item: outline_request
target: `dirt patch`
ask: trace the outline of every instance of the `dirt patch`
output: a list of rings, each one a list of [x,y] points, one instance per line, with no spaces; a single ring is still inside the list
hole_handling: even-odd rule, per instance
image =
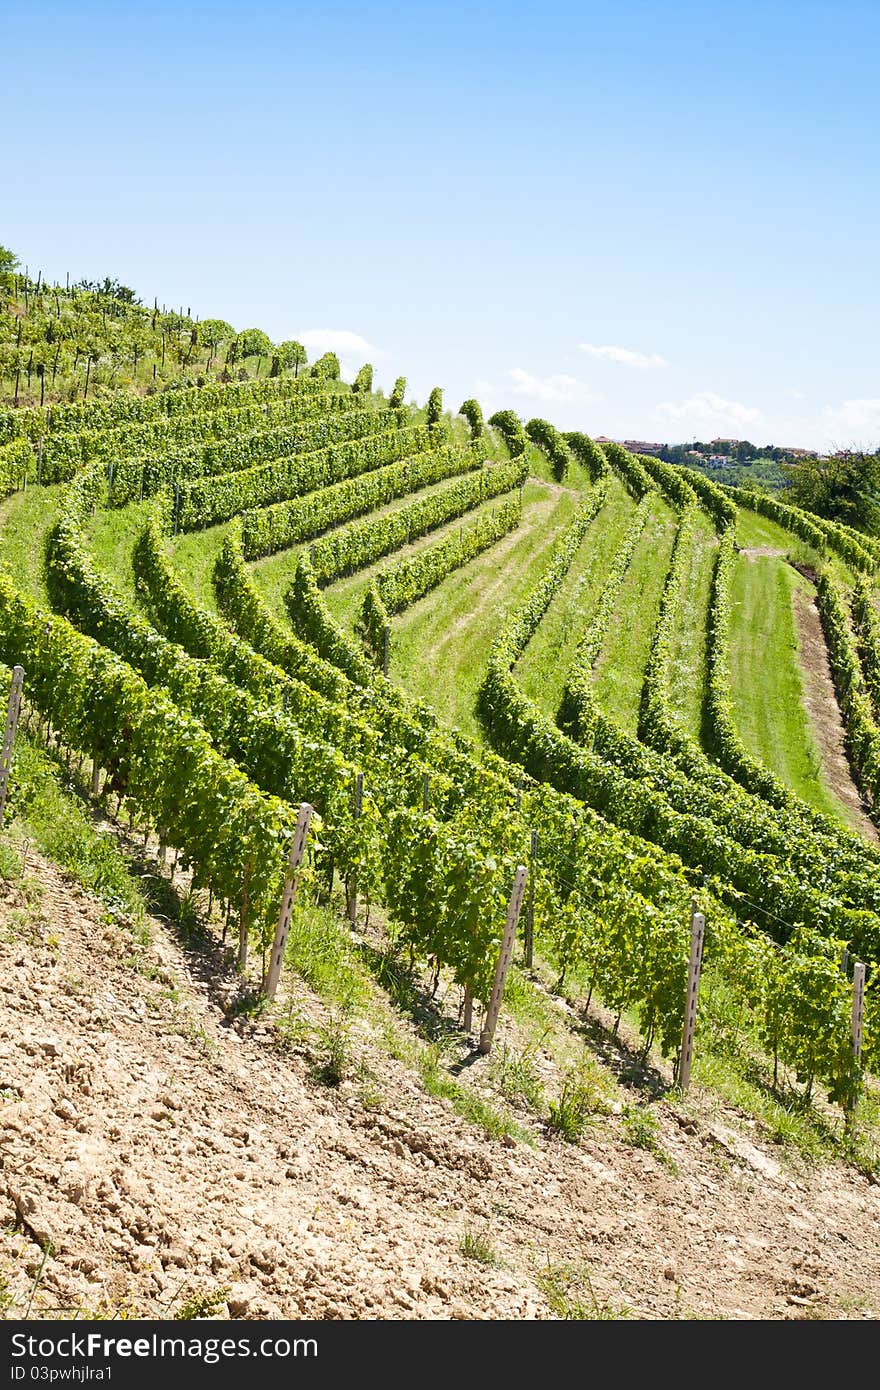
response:
[[[139,972],[132,967],[130,938],[50,866],[35,859],[30,872],[44,891],[36,918],[18,890],[0,888],[0,1260],[8,1316],[172,1316],[192,1296],[213,1298],[220,1317],[334,1319],[543,1319],[565,1315],[545,1291],[573,1289],[585,1317],[609,1311],[650,1319],[701,1317],[742,1319],[875,1318],[880,1310],[880,1188],[842,1164],[815,1169],[766,1142],[758,1127],[695,1088],[684,1105],[667,1099],[652,1105],[657,1148],[635,1144],[623,1105],[595,1118],[578,1144],[553,1140],[534,1125],[534,1145],[488,1138],[422,1087],[417,1074],[365,1039],[358,1043],[374,1094],[354,1082],[322,1087],[297,1051],[280,1052],[268,1023],[231,1025],[198,963],[159,920]],[[490,1063],[476,1057],[460,1074],[482,1095]]]
[[[844,728],[835,690],[820,616],[814,599],[801,591],[794,591],[794,611],[799,643],[799,656],[803,679],[804,703],[821,757],[823,777],[833,794],[850,811],[860,833],[873,844],[880,842],[879,836],[853,778],[845,750]]]
[[[749,561],[754,561],[759,558],[765,557],[778,558],[784,558],[788,555],[786,550],[766,545],[760,545],[751,547],[739,548],[737,553],[741,555]]]

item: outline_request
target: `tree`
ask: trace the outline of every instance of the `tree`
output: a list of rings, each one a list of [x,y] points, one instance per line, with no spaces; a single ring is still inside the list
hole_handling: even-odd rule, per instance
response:
[[[828,519],[838,521],[876,535],[880,533],[880,454],[845,450],[824,458],[809,457],[782,465],[791,480],[785,497],[805,509]]]
[[[216,351],[223,342],[229,341],[235,337],[235,330],[230,324],[223,320],[210,318],[201,321],[198,326],[198,336],[200,343],[208,347],[209,355],[206,370],[210,370]]]
[[[308,360],[306,350],[302,344],[295,340],[286,340],[278,344],[276,351],[283,369],[293,368],[297,377],[299,366],[306,365]]]
[[[237,347],[236,360],[251,356],[268,357],[272,351],[272,344],[267,334],[261,330],[256,328],[243,330],[237,335],[236,342]]]
[[[0,284],[9,289],[13,286],[16,273],[19,267],[19,260],[10,249],[0,245]]]

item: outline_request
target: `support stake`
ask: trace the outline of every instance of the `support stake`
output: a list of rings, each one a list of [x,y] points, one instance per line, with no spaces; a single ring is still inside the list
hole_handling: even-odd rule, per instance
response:
[[[0,752],[0,825],[5,811],[15,738],[19,716],[24,675],[24,669],[17,664],[13,669],[8,705],[8,711],[2,748]]]
[[[309,803],[303,802],[300,806],[294,836],[289,855],[280,912],[263,989],[267,999],[271,1002],[275,996],[283,963],[298,879],[298,873],[303,857],[313,809]]]
[[[497,964],[493,986],[477,1051],[485,1055],[490,1052],[502,1000],[506,977],[512,955],[518,919],[523,897],[528,872],[526,866],[520,865],[516,870],[513,888],[507,911],[507,917]]]
[[[693,905],[691,916],[691,946],[682,1041],[678,1071],[678,1085],[683,1093],[688,1089],[692,1062],[699,982],[705,929],[705,916]]]

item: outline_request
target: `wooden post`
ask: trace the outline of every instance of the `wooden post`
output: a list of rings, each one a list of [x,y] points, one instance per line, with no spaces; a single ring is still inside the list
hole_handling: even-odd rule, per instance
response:
[[[24,671],[20,665],[16,665],[13,669],[8,705],[8,710],[2,749],[0,753],[0,825],[4,816],[16,732],[20,710]]]
[[[386,677],[389,671],[390,655],[390,639],[391,633],[390,624],[384,625],[383,640],[383,673]]]
[[[289,855],[281,906],[263,991],[269,1001],[274,999],[282,969],[298,878],[298,873],[302,860],[313,810],[309,803],[303,802],[300,806],[293,840]]]
[[[357,874],[353,873],[350,879],[350,889],[347,907],[349,921],[352,926],[356,925],[357,915],[357,903],[358,895]],[[362,813],[363,795],[363,773],[357,773],[355,787],[354,810],[355,819],[359,819]]]
[[[242,889],[242,896],[239,917],[239,940],[238,963],[239,970],[243,973],[246,968],[248,956],[248,920],[249,898],[248,888],[249,872],[249,864],[245,866]]]
[[[524,944],[524,963],[528,969],[533,967],[534,911],[534,877],[537,849],[537,830],[532,828],[530,844],[530,870],[529,875]]]
[[[463,1029],[466,1033],[470,1033],[473,1023],[473,995],[470,986],[465,986],[464,990],[463,1009]]]
[[[678,1070],[678,1085],[683,1093],[688,1089],[692,1062],[697,1003],[705,927],[705,918],[703,913],[697,911],[694,903],[691,914],[691,944],[684,1023]]]
[[[854,1059],[858,1065],[861,1058],[865,980],[866,968],[864,963],[856,961],[853,968],[853,988],[851,1018],[851,1044]],[[852,1097],[847,1107],[846,1118],[847,1127],[851,1126],[858,1106],[858,1093],[852,1095]]]
[[[97,755],[93,756],[91,786],[91,795],[97,799],[100,791],[100,766]]]
[[[848,976],[849,974],[850,962],[850,953],[847,947],[843,947],[841,953],[840,969],[842,973]]]
[[[508,908],[507,917],[497,964],[493,986],[478,1046],[479,1053],[486,1055],[490,1052],[502,1000],[506,977],[512,954],[518,919],[528,872],[526,866],[520,865],[516,870],[513,888]]]

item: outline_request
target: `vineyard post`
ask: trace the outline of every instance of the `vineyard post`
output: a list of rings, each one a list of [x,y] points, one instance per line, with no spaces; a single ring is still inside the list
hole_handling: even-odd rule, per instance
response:
[[[244,869],[242,888],[242,895],[239,916],[239,941],[238,964],[239,970],[243,973],[247,966],[248,954],[249,876],[251,864],[247,863]]]
[[[471,1032],[473,1021],[473,993],[469,984],[464,987],[463,1010],[463,1018],[462,1022],[463,1030],[467,1033]]]
[[[313,810],[309,803],[303,802],[300,806],[293,840],[289,854],[281,906],[267,972],[263,987],[264,994],[270,1002],[274,999],[283,963],[298,879],[298,871],[301,865]]]
[[[41,434],[38,441],[37,479],[37,484],[40,485],[42,480],[43,443],[43,437]]]
[[[97,753],[93,755],[91,785],[91,793],[92,797],[97,798],[100,791],[100,765]]]
[[[16,665],[13,669],[8,705],[8,712],[2,748],[0,752],[0,824],[5,810],[15,737],[20,710],[24,671],[20,665]]]
[[[678,1085],[683,1093],[688,1089],[692,1062],[698,993],[705,927],[705,915],[697,910],[694,903],[691,914],[691,942],[684,1021],[678,1071]]]
[[[516,870],[513,888],[508,907],[507,916],[492,989],[477,1050],[484,1055],[490,1052],[500,1009],[507,973],[512,955],[518,919],[523,897],[528,871],[525,865],[519,865]]]
[[[853,1057],[858,1067],[861,1058],[866,967],[864,963],[856,961],[853,968],[853,988],[851,1018],[851,1041]],[[858,1095],[854,1094],[848,1108],[848,1122],[851,1122],[858,1105]]]
[[[350,875],[350,888],[348,900],[348,915],[349,921],[352,926],[356,925],[357,914],[358,884],[356,870]],[[356,820],[361,818],[363,803],[363,785],[364,781],[363,772],[358,772],[355,787],[354,816]]]
[[[524,963],[527,968],[533,967],[534,917],[534,878],[538,836],[537,831],[534,827],[531,831],[530,846],[530,859],[524,943]]]

